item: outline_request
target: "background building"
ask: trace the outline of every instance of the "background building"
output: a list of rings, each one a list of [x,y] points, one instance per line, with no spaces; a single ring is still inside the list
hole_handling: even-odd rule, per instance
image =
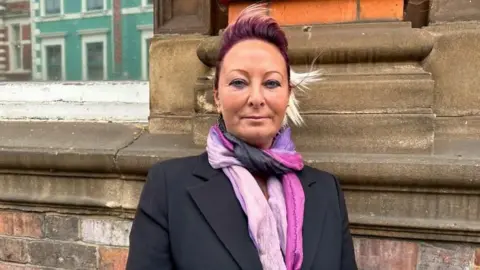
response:
[[[153,33],[153,7],[152,0],[79,0],[75,1],[59,0],[32,0],[32,20],[34,52],[34,78],[40,80],[148,80],[148,51],[149,41]]]
[[[31,67],[32,61],[31,54],[32,50],[31,43],[30,12],[29,0],[0,0],[0,80],[29,80],[31,77]]]

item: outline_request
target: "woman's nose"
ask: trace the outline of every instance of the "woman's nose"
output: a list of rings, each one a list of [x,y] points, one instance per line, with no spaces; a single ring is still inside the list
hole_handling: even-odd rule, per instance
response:
[[[263,93],[263,90],[261,85],[254,85],[256,86],[252,86],[251,89],[249,99],[249,106],[256,107],[260,107],[265,105],[265,101]]]

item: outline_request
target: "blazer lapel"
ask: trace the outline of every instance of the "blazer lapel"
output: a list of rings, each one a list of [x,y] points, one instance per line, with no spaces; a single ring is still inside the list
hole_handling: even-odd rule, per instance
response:
[[[304,256],[302,265],[302,269],[310,269],[315,257],[316,251],[323,232],[323,223],[326,212],[326,206],[321,203],[320,196],[321,193],[317,191],[316,179],[314,179],[305,169],[301,172],[297,174],[302,183],[305,195],[304,221],[303,226],[303,250]]]
[[[257,251],[249,235],[247,220],[245,215],[236,197],[229,180],[222,171],[213,169],[208,162],[208,158],[205,152],[200,157],[199,163],[194,172],[195,175],[203,179],[205,181],[199,185],[189,188],[189,192],[194,201],[201,212],[218,237],[237,263],[243,269],[262,269]]]

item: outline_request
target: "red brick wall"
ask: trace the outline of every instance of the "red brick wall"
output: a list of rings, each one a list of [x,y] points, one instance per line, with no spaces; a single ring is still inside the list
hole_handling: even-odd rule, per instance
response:
[[[101,216],[66,215],[54,213],[36,213],[0,210],[0,269],[44,269],[48,267],[72,269],[84,268],[91,269],[125,269],[128,252],[128,239],[131,224],[130,220]],[[480,245],[455,243],[443,243],[431,241],[396,240],[392,239],[378,238],[355,237],[354,242],[356,258],[360,270],[386,269],[393,270],[440,269],[480,269]]]
[[[30,40],[31,38],[31,26],[29,25],[23,25],[22,28],[22,40]]]
[[[30,10],[29,2],[30,1],[26,0],[22,2],[6,3],[6,9],[10,12],[20,13],[23,12],[29,12]]]
[[[121,17],[122,19],[121,10],[121,0],[114,0],[113,3],[113,17],[114,23],[113,21],[114,33],[114,61],[117,67],[121,67],[122,61],[122,32],[121,23],[122,25]]]
[[[27,70],[31,70],[32,62],[32,49],[31,44],[27,44],[23,45],[23,68]]]
[[[11,211],[0,211],[0,269],[9,270],[44,269],[52,267],[66,269],[107,269],[116,270],[124,269],[128,252],[128,237],[131,221],[124,220],[107,217],[102,218],[83,216],[72,216],[44,213],[35,213]]]

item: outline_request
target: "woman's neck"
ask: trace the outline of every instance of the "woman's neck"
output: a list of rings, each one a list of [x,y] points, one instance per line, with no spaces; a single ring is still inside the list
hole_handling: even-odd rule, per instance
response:
[[[265,177],[257,176],[259,175],[254,175],[254,177],[262,192],[267,200],[268,200],[269,196],[268,192],[267,179]]]

